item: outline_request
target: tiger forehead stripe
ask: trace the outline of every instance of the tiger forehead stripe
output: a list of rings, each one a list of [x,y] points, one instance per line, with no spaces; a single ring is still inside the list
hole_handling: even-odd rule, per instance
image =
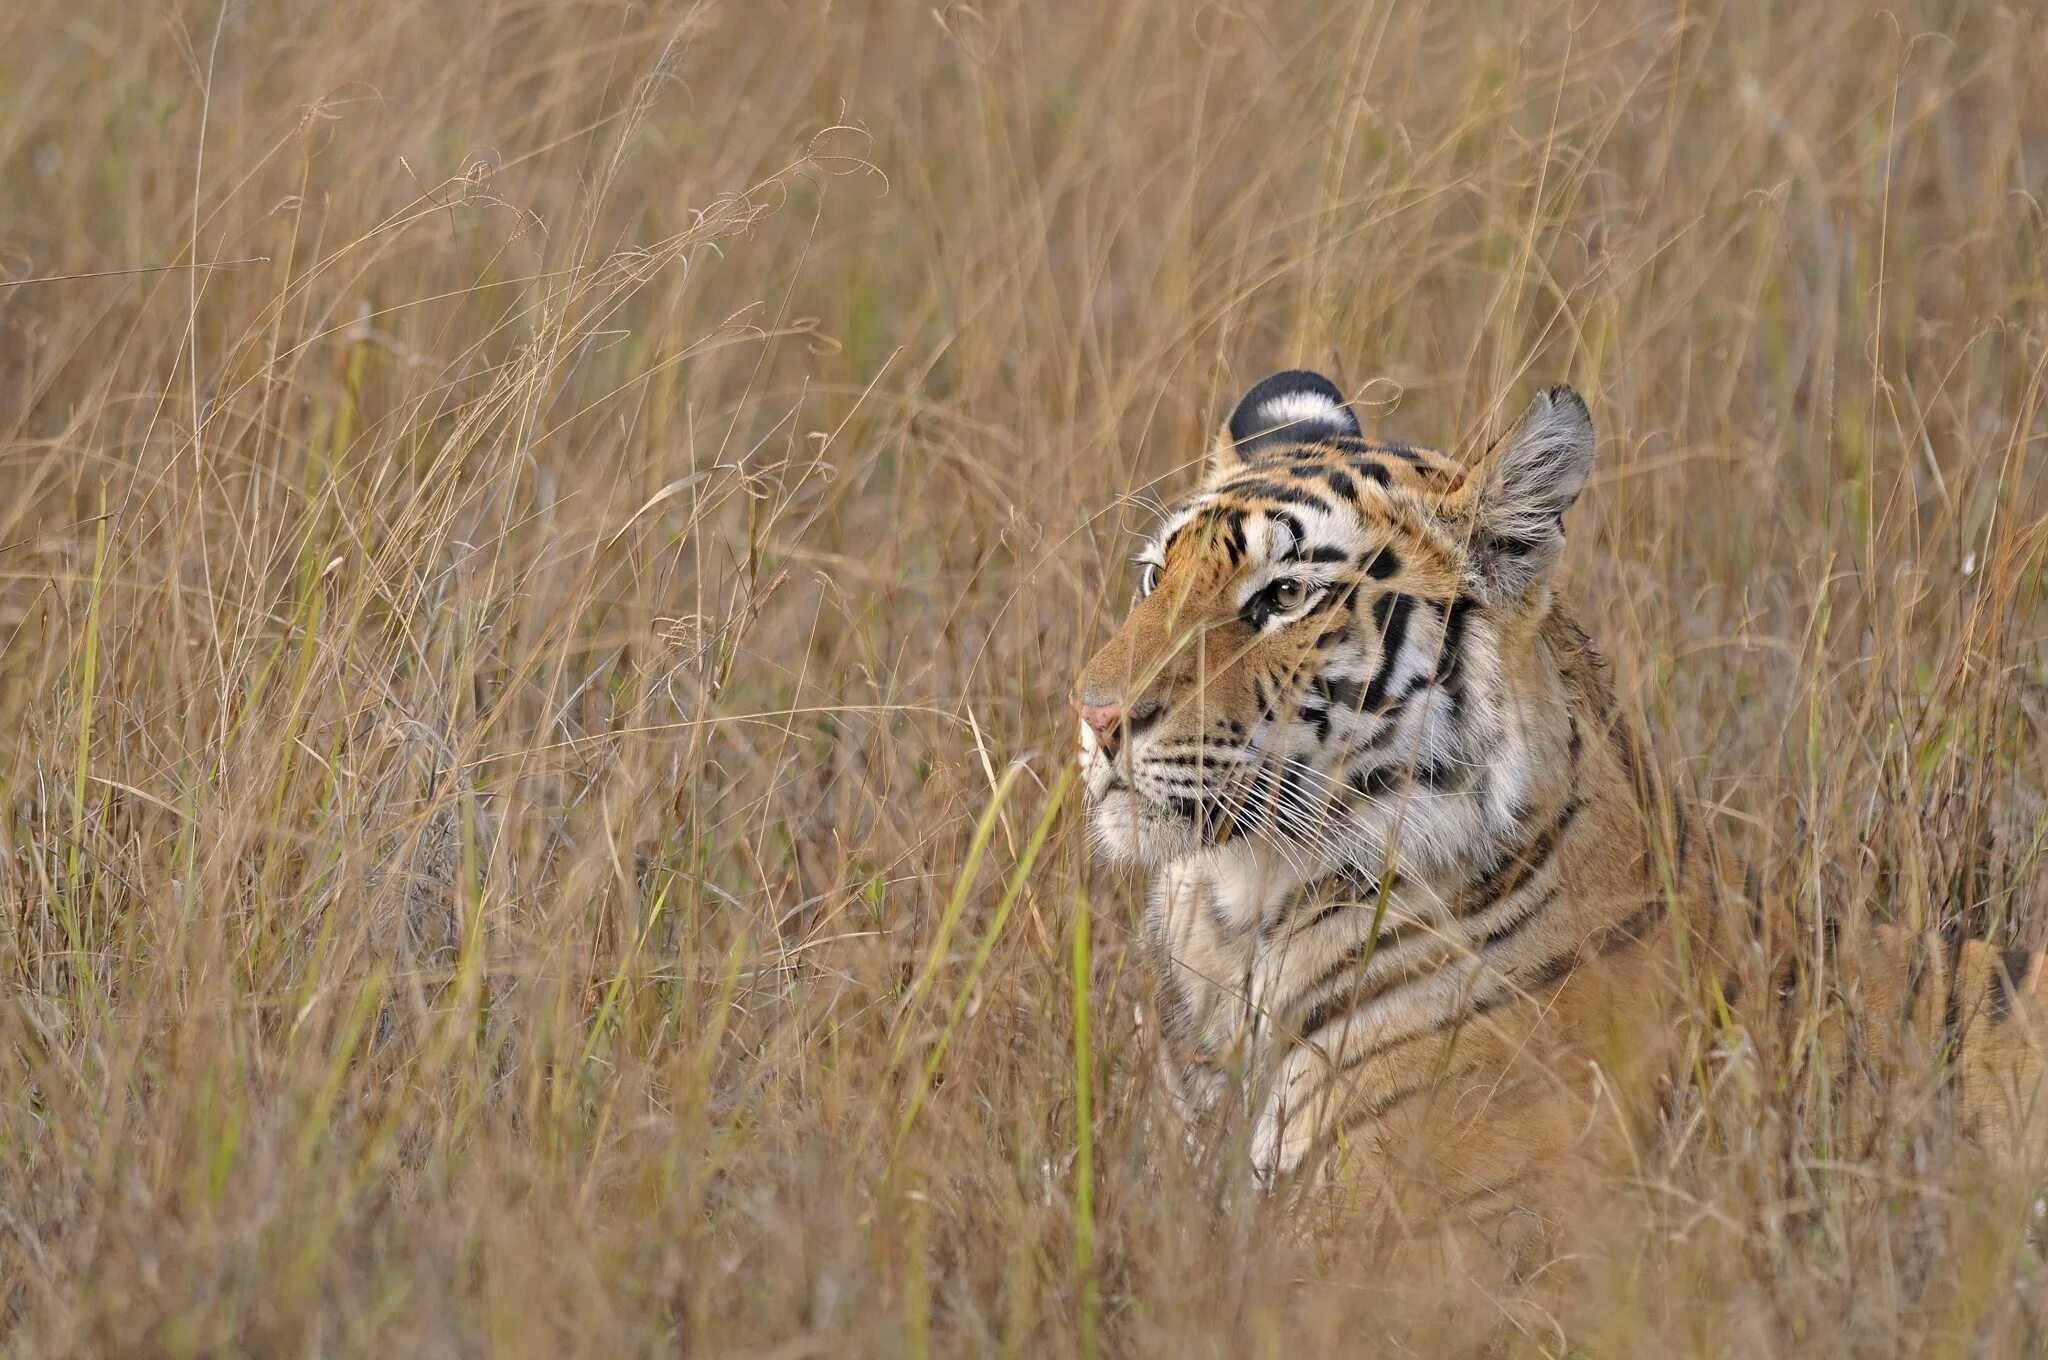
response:
[[[1246,509],[1237,506],[1199,505],[1186,513],[1167,533],[1160,547],[1161,558],[1170,562],[1178,548],[1197,549],[1202,543],[1214,543],[1222,548],[1228,561],[1235,566],[1247,557],[1249,546],[1245,531]]]
[[[1457,469],[1442,464],[1439,454],[1406,445],[1383,445],[1350,439],[1303,445],[1261,456],[1211,494],[1291,504],[1370,503],[1367,487],[1389,493],[1401,490],[1441,493],[1457,480]]]
[[[1304,479],[1281,480],[1286,474],[1284,468],[1262,469],[1262,476],[1233,482],[1224,489],[1231,496],[1317,508],[1327,512],[1334,509],[1325,489]]]
[[[1339,530],[1336,541],[1321,541],[1290,508],[1198,503],[1170,521],[1156,554],[1164,566],[1187,552],[1199,552],[1212,545],[1221,548],[1226,563],[1235,568],[1249,557],[1252,545],[1245,526],[1254,516],[1268,526],[1264,552],[1273,561],[1292,565],[1355,566],[1375,580],[1388,580],[1412,561],[1434,562],[1443,549],[1403,516],[1367,517],[1361,527],[1369,538],[1364,545],[1344,546],[1351,536]]]
[[[1183,543],[1213,542],[1222,545],[1233,562],[1240,559],[1250,550],[1245,526],[1250,516],[1259,515],[1267,529],[1266,551],[1278,558],[1295,558],[1311,537],[1301,517],[1288,508],[1208,502],[1198,504],[1167,531],[1161,546],[1161,554],[1170,558]],[[1332,507],[1320,505],[1313,507],[1330,514]]]

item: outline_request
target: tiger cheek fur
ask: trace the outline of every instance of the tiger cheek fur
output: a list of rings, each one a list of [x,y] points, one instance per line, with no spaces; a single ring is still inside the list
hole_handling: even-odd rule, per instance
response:
[[[1604,664],[1553,595],[1566,518],[1591,470],[1595,434],[1585,403],[1567,387],[1541,393],[1514,429],[1466,467],[1430,449],[1367,439],[1332,383],[1292,370],[1255,385],[1218,433],[1205,479],[1138,556],[1141,598],[1077,681],[1082,765],[1097,844],[1151,871],[1143,926],[1178,1105],[1198,1122],[1227,1102],[1246,1112],[1253,1171],[1273,1185],[1306,1174],[1368,1200],[1389,1193],[1483,1217],[1530,1208],[1541,1217],[1585,1170],[1612,1163],[1654,1125],[1652,1092],[1670,1087],[1694,1017],[1746,991],[1751,1009],[1780,994],[1763,941],[1776,937],[1708,822],[1664,781],[1617,709]],[[1972,947],[1939,966],[1911,963],[1916,946],[1880,929],[1869,943],[1870,992],[1902,1014],[1957,1012],[1965,1115],[1995,1148],[2023,1145],[2006,1111],[2040,1067],[2033,1020],[2048,974],[2032,957]],[[1836,1071],[1845,1037],[1840,1027],[1820,1037]]]

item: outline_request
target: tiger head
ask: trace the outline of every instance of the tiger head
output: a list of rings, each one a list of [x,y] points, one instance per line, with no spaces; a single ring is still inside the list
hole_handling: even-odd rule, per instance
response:
[[[1138,596],[1123,626],[1083,669],[1076,687],[1083,773],[1097,841],[1115,858],[1157,865],[1210,849],[1249,852],[1296,878],[1377,865],[1397,839],[1405,862],[1469,841],[1524,814],[1547,744],[1532,740],[1523,715],[1535,709],[1521,661],[1550,611],[1550,575],[1564,548],[1563,520],[1590,472],[1595,435],[1585,402],[1567,386],[1539,394],[1517,427],[1468,468],[1430,449],[1368,440],[1335,385],[1315,373],[1288,370],[1253,386],[1218,433],[1200,489],[1171,511],[1137,558]]]

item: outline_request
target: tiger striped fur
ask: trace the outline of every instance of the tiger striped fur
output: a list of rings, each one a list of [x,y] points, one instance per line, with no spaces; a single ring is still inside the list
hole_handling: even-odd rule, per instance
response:
[[[1710,825],[1660,777],[1616,705],[1603,662],[1552,592],[1565,522],[1594,461],[1594,425],[1577,392],[1554,386],[1471,468],[1426,448],[1367,440],[1336,386],[1296,370],[1255,385],[1219,433],[1200,490],[1173,511],[1138,559],[1141,592],[1125,623],[1080,674],[1081,756],[1095,839],[1109,855],[1151,870],[1144,924],[1176,1097],[1193,1120],[1244,1100],[1253,1168],[1266,1181],[1306,1174],[1359,1190],[1421,1191],[1429,1204],[1536,1208],[1654,1132],[1657,1093],[1690,1071],[1702,1015],[1769,1030],[1797,986],[1786,942]],[[2019,1151],[2040,1065],[2040,958],[1880,928],[1836,943],[1871,1015],[1951,1056],[1964,1120],[1998,1150]],[[1848,1028],[1836,1018],[1805,1045],[1815,1059],[1882,1077],[1895,1053],[1847,1062]]]

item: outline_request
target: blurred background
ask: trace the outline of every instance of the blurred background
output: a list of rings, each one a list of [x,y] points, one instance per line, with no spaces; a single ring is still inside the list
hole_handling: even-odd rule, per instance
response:
[[[1376,434],[1468,451],[1505,427],[1538,382],[1578,385],[1602,430],[1596,481],[1574,515],[1568,587],[1663,759],[1808,923],[1849,912],[2042,944],[2048,396],[2048,10],[1987,0],[1446,0],[1439,4],[745,3],[16,0],[0,14],[0,1336],[15,1356],[1282,1354],[2020,1354],[2048,1344],[2028,1187],[1999,1179],[1956,1143],[1940,1106],[1858,1159],[1812,1132],[1811,1092],[1711,1072],[1670,1137],[1575,1228],[1584,1286],[1549,1314],[1476,1295],[1396,1232],[1369,1240],[1260,1196],[1240,1167],[1191,1161],[1153,1084],[1133,880],[1093,866],[1068,788],[1071,678],[1131,598],[1127,558],[1245,385],[1286,365],[1331,372]]]

